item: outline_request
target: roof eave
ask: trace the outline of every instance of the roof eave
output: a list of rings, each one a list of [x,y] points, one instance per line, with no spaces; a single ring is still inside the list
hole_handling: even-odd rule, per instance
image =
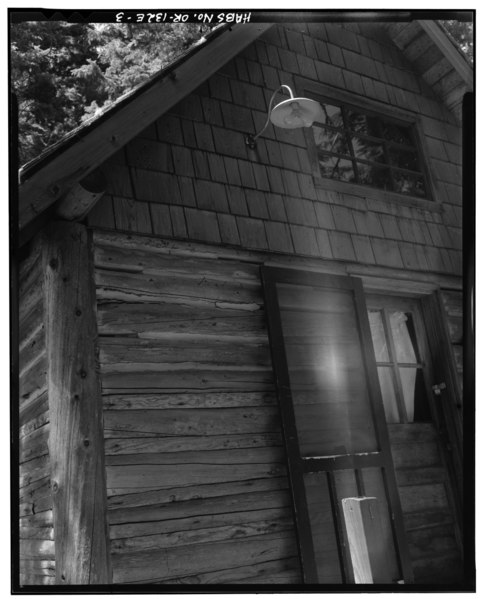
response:
[[[224,27],[202,45],[198,46],[130,94],[119,101],[103,114],[75,130],[48,151],[30,163],[23,169],[18,198],[19,230],[23,229],[69,191],[76,184],[163,114],[194,90],[231,59],[271,27],[272,23],[250,23]]]

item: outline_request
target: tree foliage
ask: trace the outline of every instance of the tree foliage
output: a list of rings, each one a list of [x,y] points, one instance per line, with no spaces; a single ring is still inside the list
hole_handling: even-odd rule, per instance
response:
[[[77,126],[161,69],[200,38],[208,28],[197,24],[148,24],[132,26],[128,24],[87,24],[56,22],[25,22],[11,24],[11,84],[18,104],[19,160],[22,164],[39,155],[44,149],[57,141]]]
[[[449,34],[454,40],[462,51],[466,54],[471,63],[473,60],[474,51],[473,42],[473,21],[444,20],[439,22],[446,29]]]

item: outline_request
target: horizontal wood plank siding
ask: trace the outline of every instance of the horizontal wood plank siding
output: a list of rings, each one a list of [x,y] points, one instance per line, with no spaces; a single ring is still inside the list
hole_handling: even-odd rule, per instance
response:
[[[456,583],[463,579],[463,564],[460,552],[457,528],[453,515],[453,505],[449,493],[448,475],[441,454],[438,435],[431,423],[388,424],[396,477],[398,485],[411,560],[416,583],[435,582],[443,583]]]
[[[121,235],[94,233],[100,362],[103,393],[108,508],[114,583],[238,583],[301,582],[281,429],[272,373],[258,266],[238,260],[225,260],[214,252],[208,258],[182,248],[168,250],[141,238],[129,239]]]
[[[43,277],[41,255],[33,249],[30,255],[20,264],[19,271],[19,431],[19,471],[20,479],[19,502],[19,561],[20,585],[49,585],[55,583],[55,554],[52,510],[53,506],[50,475],[50,460],[48,442],[50,424],[47,395]]]

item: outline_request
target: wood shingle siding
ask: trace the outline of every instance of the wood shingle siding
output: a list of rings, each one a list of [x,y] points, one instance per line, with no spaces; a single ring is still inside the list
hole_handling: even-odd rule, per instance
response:
[[[451,240],[461,238],[461,174],[459,163],[461,139],[453,118],[428,90],[415,68],[388,38],[370,25],[330,24],[279,24],[271,28],[190,95],[126,146],[105,168],[107,176],[113,163],[111,190],[89,216],[89,224],[124,231],[154,233],[170,237],[323,258],[330,257],[348,261],[459,275],[461,246]],[[305,91],[296,88],[295,78],[301,73],[304,82],[331,84],[333,98],[339,93],[353,92],[360,102],[362,98],[399,107],[418,118],[433,186],[433,201],[371,197],[370,188],[346,184],[346,191],[329,191],[314,184],[306,139],[310,131],[281,129],[269,126],[258,140],[257,158],[250,156],[243,137],[258,130],[264,125],[269,98],[281,82],[291,84],[300,96]],[[420,25],[414,25],[416,35],[421,33]]]
[[[300,577],[277,402],[274,389],[258,268],[255,264],[199,256],[196,251],[168,249],[153,240],[95,233],[95,255],[100,358],[104,409],[104,425],[109,519],[114,582],[247,582],[264,578],[298,583]]]

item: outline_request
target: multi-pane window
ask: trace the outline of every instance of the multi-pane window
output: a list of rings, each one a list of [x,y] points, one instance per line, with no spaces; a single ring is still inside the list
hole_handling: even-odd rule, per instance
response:
[[[319,120],[313,124],[314,141],[317,153],[316,157],[321,176],[327,179],[360,184],[421,198],[428,196],[426,179],[414,135],[413,127],[384,117],[349,106],[320,100],[321,114]]]
[[[413,312],[401,309],[382,308],[369,310],[369,320],[386,419],[387,423],[400,423],[419,422],[431,420],[423,375],[423,364],[420,358],[415,334]]]

